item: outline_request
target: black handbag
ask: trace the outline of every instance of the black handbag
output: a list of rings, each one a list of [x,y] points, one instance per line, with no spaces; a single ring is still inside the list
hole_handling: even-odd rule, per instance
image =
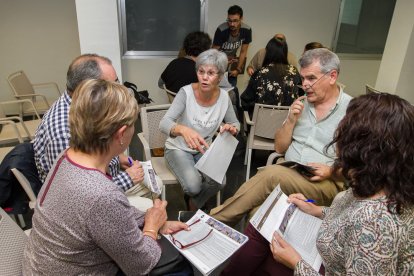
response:
[[[190,276],[194,275],[190,264],[185,257],[181,255],[177,249],[163,236],[160,237],[162,238],[157,241],[162,251],[160,259],[156,266],[152,270],[149,275],[152,276],[159,276],[163,275],[176,276]]]
[[[161,248],[161,255],[160,259],[156,265],[149,274],[149,276],[192,276],[194,275],[192,267],[185,257],[181,255],[177,249],[162,235],[161,238],[157,240],[157,242]],[[120,269],[115,276],[126,276]]]
[[[138,104],[148,104],[154,101],[149,97],[149,94],[147,90],[138,91],[137,86],[133,83],[132,83],[125,81],[124,84],[124,86],[130,89],[134,92],[135,99],[137,100]]]

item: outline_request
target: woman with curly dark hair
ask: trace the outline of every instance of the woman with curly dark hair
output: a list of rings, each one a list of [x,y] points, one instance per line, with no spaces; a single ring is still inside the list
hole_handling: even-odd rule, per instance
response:
[[[305,202],[306,198],[301,194],[291,194],[288,200],[298,206],[301,210],[324,220],[319,231],[317,242],[317,248],[322,257],[326,275],[414,275],[414,147],[412,141],[414,137],[414,108],[411,104],[395,95],[382,93],[364,95],[354,99],[349,104],[346,115],[337,128],[332,144],[336,144],[337,156],[333,169],[346,178],[349,189],[336,198],[330,207],[321,207]],[[318,275],[317,271],[313,270],[290,245],[275,233],[271,247],[274,259],[295,270],[295,275]]]

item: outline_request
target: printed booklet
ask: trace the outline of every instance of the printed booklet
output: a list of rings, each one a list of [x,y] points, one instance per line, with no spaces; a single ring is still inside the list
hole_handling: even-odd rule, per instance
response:
[[[301,255],[303,259],[317,271],[319,271],[322,261],[321,257],[318,252],[316,246],[316,239],[322,220],[318,218],[303,212],[295,205],[287,202],[288,196],[282,192],[279,184],[268,197],[249,222],[271,243],[274,231],[276,231]]]
[[[208,275],[210,274],[230,257],[242,246],[248,241],[248,237],[223,223],[216,220],[199,209],[197,212],[187,223],[190,227],[190,231],[182,230],[172,234],[164,235],[180,252],[184,256],[204,275]]]

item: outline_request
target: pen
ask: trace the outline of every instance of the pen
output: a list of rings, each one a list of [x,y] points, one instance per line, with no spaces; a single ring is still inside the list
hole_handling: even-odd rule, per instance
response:
[[[128,157],[128,160],[130,167],[133,165],[133,161],[131,157]]]
[[[308,199],[303,202],[315,203],[316,201],[312,199]]]

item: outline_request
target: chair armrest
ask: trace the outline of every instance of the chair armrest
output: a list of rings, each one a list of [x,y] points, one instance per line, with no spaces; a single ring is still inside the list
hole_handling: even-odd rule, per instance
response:
[[[28,180],[17,168],[11,168],[11,170],[14,175],[26,193],[30,201],[29,204],[30,209],[34,209],[35,208],[36,200],[36,196],[34,193],[29,181]]]
[[[18,129],[17,125],[14,121],[10,120],[7,120],[7,118],[0,118],[0,125],[11,125],[15,132],[19,143],[23,143],[24,142],[19,130]],[[29,136],[30,138],[30,135]]]
[[[149,146],[149,144],[145,137],[143,133],[142,132],[137,134],[139,139],[141,142],[143,146],[144,150],[144,157],[145,161],[151,160],[151,150]]]
[[[22,118],[17,116],[9,116],[11,117],[1,118],[0,119],[1,120],[6,119],[4,120],[12,121],[14,125],[16,125],[15,121],[16,121],[21,124],[23,128],[26,133],[26,134],[29,138],[33,136],[30,135],[30,133]]]
[[[7,105],[16,104],[23,103],[21,104],[27,103],[31,105],[34,110],[35,113],[37,118],[40,119],[42,119],[41,118],[38,111],[33,102],[29,99],[22,99],[20,100],[15,100],[0,102],[0,105]]]
[[[58,95],[61,96],[61,93],[58,86],[56,82],[45,82],[47,83],[42,83],[32,84],[33,87],[39,87],[50,86],[55,88],[57,92]]]
[[[285,154],[276,153],[278,152],[274,152],[270,154],[267,160],[266,165],[266,166],[271,165],[272,165],[274,160],[280,157],[283,157],[284,155]]]
[[[246,124],[250,125],[254,125],[254,123],[250,118],[249,113],[246,111],[243,112],[244,116],[244,120]]]
[[[50,109],[50,106],[45,96],[41,94],[22,94],[20,95],[16,95],[14,96],[18,99],[23,98],[23,99],[25,98],[40,97],[46,104]]]

